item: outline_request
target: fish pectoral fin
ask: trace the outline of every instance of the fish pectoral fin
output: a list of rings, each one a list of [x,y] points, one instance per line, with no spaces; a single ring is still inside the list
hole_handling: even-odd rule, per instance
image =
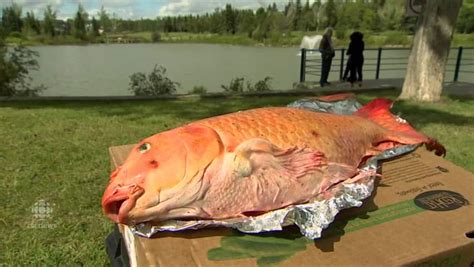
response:
[[[236,154],[233,161],[234,165],[234,176],[237,177],[246,177],[250,176],[252,172],[252,168],[250,160],[244,155],[240,153],[239,153],[237,154]]]
[[[320,171],[322,167],[326,165],[326,159],[322,152],[313,149],[293,147],[284,149],[278,147],[264,139],[255,138],[244,142],[235,148],[234,167],[234,173],[241,177],[275,175],[282,177],[297,178],[304,176],[311,172]]]

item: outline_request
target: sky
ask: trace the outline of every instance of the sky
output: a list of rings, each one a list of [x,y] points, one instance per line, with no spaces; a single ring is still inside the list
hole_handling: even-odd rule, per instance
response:
[[[57,17],[60,19],[72,18],[77,10],[78,4],[81,3],[90,16],[96,16],[102,5],[110,15],[115,13],[117,17],[127,19],[154,18],[161,16],[168,16],[188,14],[200,14],[214,11],[215,8],[222,8],[228,3],[234,7],[240,9],[245,8],[256,9],[260,7],[266,7],[271,3],[275,2],[280,9],[289,1],[287,0],[13,0],[0,0],[0,8],[11,5],[12,1],[23,7],[23,15],[28,11],[33,11],[37,17],[42,18],[44,10],[47,5],[52,5],[53,9],[57,11]]]

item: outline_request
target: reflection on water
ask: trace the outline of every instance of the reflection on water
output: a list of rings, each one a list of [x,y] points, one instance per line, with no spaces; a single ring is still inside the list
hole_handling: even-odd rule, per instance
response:
[[[299,59],[296,55],[297,49],[284,48],[245,47],[226,45],[189,44],[140,44],[121,45],[56,46],[34,47],[40,54],[40,71],[33,74],[35,84],[42,83],[49,88],[42,95],[83,96],[129,95],[128,86],[130,75],[135,72],[151,72],[155,64],[164,66],[167,70],[167,76],[172,80],[180,83],[179,93],[185,93],[192,90],[193,86],[205,86],[209,92],[222,91],[221,84],[228,85],[231,79],[238,77],[244,77],[254,83],[268,76],[272,77],[271,85],[276,89],[290,89],[292,85],[299,77]]]
[[[95,96],[132,95],[128,90],[129,76],[135,72],[151,72],[155,64],[164,66],[167,70],[167,75],[171,80],[181,83],[177,93],[185,93],[191,91],[194,86],[205,86],[208,92],[222,91],[221,85],[228,85],[232,78],[242,77],[254,83],[268,76],[272,77],[271,85],[273,89],[283,90],[292,88],[292,84],[298,81],[299,77],[300,58],[298,54],[299,48],[250,47],[226,45],[198,44],[115,44],[113,45],[62,46],[45,46],[32,48],[40,53],[39,63],[40,71],[31,73],[35,84],[43,84],[49,88],[42,94],[46,96]],[[364,79],[374,79],[375,74],[369,58],[376,58],[376,51],[366,51],[365,55],[367,59],[364,74]],[[399,78],[404,76],[404,70],[388,70],[381,72],[380,78]],[[384,50],[383,57],[408,57],[408,51],[391,50]],[[338,54],[333,62],[333,67],[330,80],[338,80],[340,59]],[[397,60],[403,64],[395,67],[403,69],[407,60]],[[448,73],[447,80],[452,80],[452,74]],[[307,75],[307,80],[318,78]],[[460,80],[464,79],[461,72]],[[450,58],[456,55],[452,52]]]

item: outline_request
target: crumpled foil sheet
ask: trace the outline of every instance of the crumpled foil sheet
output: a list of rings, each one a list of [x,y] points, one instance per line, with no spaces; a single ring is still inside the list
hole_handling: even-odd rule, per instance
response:
[[[360,171],[374,174],[353,183],[341,183],[329,189],[330,197],[326,198],[321,195],[316,196],[307,203],[289,206],[284,208],[268,212],[262,215],[250,217],[215,220],[193,220],[189,221],[173,220],[166,221],[159,224],[143,223],[130,227],[131,231],[137,235],[150,238],[155,234],[162,231],[180,231],[190,229],[196,229],[212,227],[226,227],[233,228],[246,233],[257,233],[261,232],[281,230],[284,226],[295,225],[299,227],[301,233],[309,239],[316,239],[321,237],[321,233],[323,229],[327,228],[334,219],[337,213],[341,210],[353,207],[359,207],[364,203],[361,201],[370,196],[374,188],[375,175],[380,160],[384,160],[408,153],[416,149],[419,145],[406,145],[385,151],[370,160]],[[288,106],[308,109],[318,111],[342,114],[351,114],[362,106],[354,99],[350,99],[334,102],[327,102],[302,99],[289,104]]]
[[[302,108],[321,112],[325,112],[345,115],[349,115],[361,108],[363,106],[354,98],[349,98],[344,100],[333,102],[319,101],[315,99],[302,99],[292,102],[286,106],[289,107]]]

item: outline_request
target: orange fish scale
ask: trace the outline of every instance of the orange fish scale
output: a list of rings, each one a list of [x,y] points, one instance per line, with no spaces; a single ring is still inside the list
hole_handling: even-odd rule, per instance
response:
[[[252,138],[264,138],[282,149],[295,146],[313,148],[323,152],[329,160],[349,164],[357,164],[361,157],[372,147],[372,143],[381,141],[386,130],[372,122],[366,119],[355,116],[346,116],[315,112],[301,109],[287,108],[263,108],[228,114],[191,123],[205,125],[215,130],[221,137],[225,145],[234,148],[241,143]],[[345,153],[340,153],[342,147]]]

